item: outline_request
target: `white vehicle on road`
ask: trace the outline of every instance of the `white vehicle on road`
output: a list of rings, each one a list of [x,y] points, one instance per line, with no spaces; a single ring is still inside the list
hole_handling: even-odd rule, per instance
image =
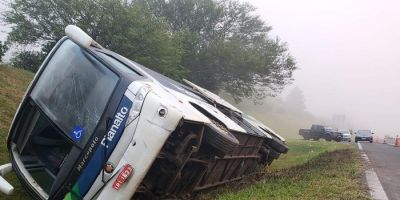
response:
[[[351,142],[351,134],[349,130],[345,129],[342,129],[338,131],[341,135],[342,139],[342,141],[346,141]]]

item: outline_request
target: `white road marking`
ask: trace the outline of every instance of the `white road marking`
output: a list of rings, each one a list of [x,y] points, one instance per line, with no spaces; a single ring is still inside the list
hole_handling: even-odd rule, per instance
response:
[[[388,198],[380,182],[376,173],[372,167],[370,167],[370,168],[366,170],[365,175],[366,173],[366,178],[372,199],[377,200],[388,200]],[[370,166],[370,161],[368,157],[363,150],[361,143],[358,143],[358,147],[361,151],[361,155],[369,165],[368,167]]]

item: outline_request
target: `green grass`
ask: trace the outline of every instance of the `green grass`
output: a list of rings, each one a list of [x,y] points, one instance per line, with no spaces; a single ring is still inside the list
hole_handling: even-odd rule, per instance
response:
[[[281,155],[279,159],[274,161],[268,170],[277,170],[281,169],[288,168],[304,164],[323,153],[337,150],[342,149],[353,148],[346,143],[328,142],[322,141],[318,142],[312,141],[296,140],[288,140],[288,144],[290,148],[289,153]]]
[[[33,74],[27,71],[19,69],[4,66],[0,64],[0,164],[4,164],[9,162],[8,153],[6,147],[6,141],[8,130],[16,110],[25,90],[33,76]],[[5,177],[15,188],[14,194],[11,196],[6,196],[0,192],[0,199],[13,199],[17,200],[24,199],[31,199],[26,193],[24,189],[21,186],[14,173],[10,173]]]
[[[269,199],[369,199],[366,186],[361,183],[364,169],[362,162],[356,149],[352,145],[333,142],[318,142],[310,141],[292,140],[288,142],[290,150],[288,154],[282,156],[277,160],[267,169],[265,173],[255,175],[238,182],[232,183],[214,190],[199,195],[197,199],[239,200],[246,199],[258,200]]]

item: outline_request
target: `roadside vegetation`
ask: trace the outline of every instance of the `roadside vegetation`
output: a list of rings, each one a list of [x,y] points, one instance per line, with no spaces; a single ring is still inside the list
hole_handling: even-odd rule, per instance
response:
[[[277,160],[263,173],[254,175],[239,182],[228,184],[217,189],[200,194],[196,199],[216,199],[220,200],[243,199],[313,199],[369,199],[366,186],[361,183],[363,172],[363,165],[358,153],[354,146],[347,144],[332,142],[321,142],[297,140],[290,140],[288,143],[290,149],[288,154],[282,156]]]

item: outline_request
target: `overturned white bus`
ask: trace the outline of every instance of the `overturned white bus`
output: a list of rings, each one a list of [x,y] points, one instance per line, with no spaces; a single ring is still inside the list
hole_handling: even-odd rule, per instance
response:
[[[214,94],[188,81],[183,85],[145,67],[103,48],[76,26],[69,25],[66,29],[66,36],[59,41],[43,63],[29,87],[16,113],[8,135],[7,146],[11,162],[0,167],[2,175],[14,170],[21,183],[35,199],[177,199],[187,198],[194,192],[241,178],[252,172],[259,165],[268,165],[282,153],[286,153],[288,149],[283,138],[261,123],[237,109]],[[0,175],[0,188],[3,193],[11,193],[13,188]]]

